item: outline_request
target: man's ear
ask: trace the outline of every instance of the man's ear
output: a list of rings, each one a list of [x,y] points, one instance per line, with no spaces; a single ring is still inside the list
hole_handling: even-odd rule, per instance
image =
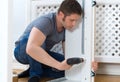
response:
[[[61,18],[64,18],[64,13],[61,11],[58,13]]]

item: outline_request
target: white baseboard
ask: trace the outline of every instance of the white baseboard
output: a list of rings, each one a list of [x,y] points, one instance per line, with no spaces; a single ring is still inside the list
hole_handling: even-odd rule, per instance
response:
[[[116,63],[112,64],[114,63],[101,63],[100,62],[99,67],[97,71],[97,74],[102,74],[115,75],[120,75],[120,64],[114,64]]]

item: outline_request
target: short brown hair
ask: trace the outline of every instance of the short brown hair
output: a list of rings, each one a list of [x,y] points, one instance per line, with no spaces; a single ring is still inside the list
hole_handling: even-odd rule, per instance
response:
[[[58,10],[58,14],[61,10],[66,16],[73,14],[75,14],[82,15],[82,11],[83,13],[81,6],[77,0],[64,0],[61,4]]]

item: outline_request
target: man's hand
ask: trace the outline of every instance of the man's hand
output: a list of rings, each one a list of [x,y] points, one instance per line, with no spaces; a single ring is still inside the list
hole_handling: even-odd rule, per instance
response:
[[[67,64],[67,60],[65,59],[66,60],[62,61],[58,67],[58,70],[69,70],[72,66]]]
[[[60,63],[60,66],[59,64],[57,69],[60,70],[69,70],[72,66],[73,65],[68,65],[67,63],[67,59],[66,59]],[[92,63],[92,67],[93,71],[96,71],[98,68],[98,62],[94,61]]]
[[[71,68],[72,66],[73,65],[78,64],[84,62],[84,59],[83,58],[73,57],[74,58],[69,58],[61,62],[61,65],[59,67],[60,70],[67,70]]]
[[[93,71],[96,71],[98,68],[98,62],[94,61],[92,63],[92,67]]]

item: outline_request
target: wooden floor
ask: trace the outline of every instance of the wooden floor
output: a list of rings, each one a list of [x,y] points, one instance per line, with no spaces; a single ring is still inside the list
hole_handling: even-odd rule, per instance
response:
[[[108,75],[96,75],[95,78],[95,82],[120,82],[120,76]],[[28,82],[28,78],[23,78],[19,79],[15,76],[14,75],[13,82]],[[42,78],[40,82],[46,82],[47,81],[51,79],[49,78]],[[15,74],[16,74],[20,72],[22,70],[18,70],[16,71],[12,72]]]
[[[17,74],[18,74],[24,70],[20,69],[16,69],[14,70],[13,71],[13,82],[28,82],[28,78],[19,78],[18,80]],[[49,80],[51,80],[51,78],[43,78],[39,81],[41,82],[45,82]]]
[[[95,82],[120,82],[120,75],[114,76],[116,75],[96,75],[95,80]]]

